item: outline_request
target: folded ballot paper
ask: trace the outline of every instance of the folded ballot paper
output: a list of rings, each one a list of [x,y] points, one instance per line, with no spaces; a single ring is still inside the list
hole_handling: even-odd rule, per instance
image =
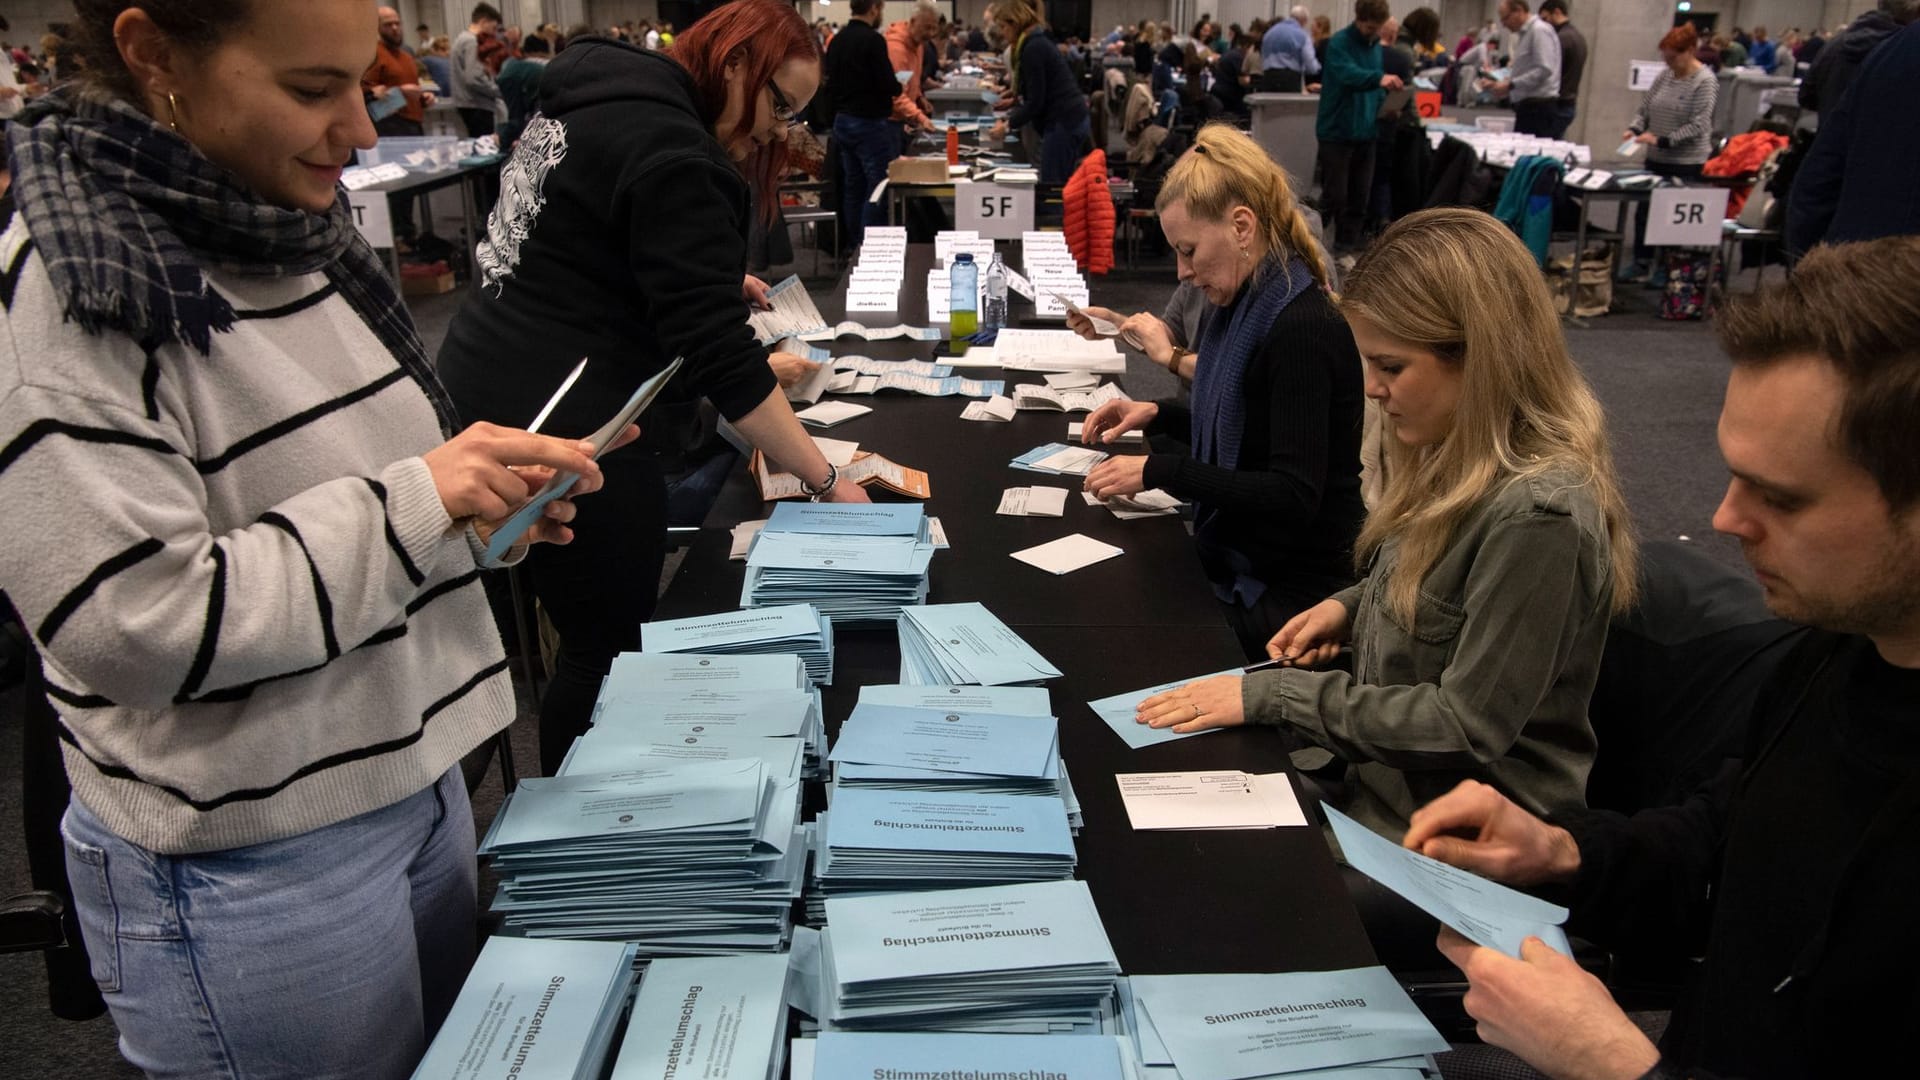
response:
[[[749,654],[798,655],[805,664],[809,677],[817,685],[831,685],[833,676],[833,629],[831,621],[812,604],[790,604],[642,624],[642,653],[729,655]]]
[[[760,757],[694,762],[641,756],[635,765],[616,771],[526,779],[509,795],[479,848],[502,880],[491,910],[502,917],[503,932],[524,937],[590,938],[633,942],[641,955],[780,952],[789,940],[793,902],[800,896],[805,864],[804,832],[799,821],[801,786],[794,776],[773,774]]]
[[[602,1076],[612,1039],[634,980],[634,947],[617,942],[492,937],[482,949],[444,1023],[413,1074],[414,1080],[479,1080],[502,1075],[590,1080]]]
[[[740,604],[746,609],[788,604],[810,604],[838,625],[883,625],[894,621],[903,607],[924,603],[929,587],[929,568],[935,548],[929,523],[920,505],[873,504],[779,504],[751,543]]]
[[[611,1080],[659,1080],[663,1077],[685,1077],[703,1080],[779,1080],[784,1066],[786,1040],[788,955],[659,958],[649,963],[635,998],[631,1018],[619,1050]]]
[[[902,663],[900,683],[911,685],[952,684],[1010,685],[1037,684],[1063,674],[977,601],[902,608],[898,620]]]
[[[788,337],[796,338],[825,329],[828,324],[797,274],[791,275],[767,289],[769,309],[753,312],[747,320],[759,341],[766,345]]]
[[[1057,475],[1070,475],[1085,476],[1097,465],[1109,456],[1105,451],[1062,443],[1048,443],[1027,452],[1010,461],[1010,467],[1026,471]]]
[[[1370,967],[1340,971],[1269,974],[1202,974],[1132,977],[1124,982],[1121,994],[1123,1025],[1130,1030],[1135,1057],[1149,1077],[1166,1073],[1181,1080],[1252,1080],[1291,1075],[1314,1077],[1327,1074],[1308,1071],[1366,1067],[1364,1071],[1339,1075],[1418,1080],[1432,1064],[1426,1055],[1448,1049],[1448,1045],[1385,967]]]
[[[1096,1024],[1114,992],[1120,968],[1084,881],[1056,881],[982,888],[829,899],[826,903],[828,926],[820,935],[819,1019],[827,1029],[1038,1032]]]
[[[1131,400],[1117,383],[1108,383],[1094,387],[1062,389],[1040,384],[1020,384],[1013,387],[1012,398],[1019,410],[1050,410],[1068,413],[1092,411],[1109,402]]]
[[[912,498],[926,499],[931,495],[929,477],[924,471],[903,466],[873,452],[857,452],[846,466],[839,466],[839,478],[864,487],[878,487]],[[801,478],[790,472],[773,472],[762,452],[754,450],[749,466],[763,500],[770,501],[809,497]],[[860,406],[846,406],[864,411],[872,411]],[[844,404],[835,402],[827,405],[834,406]]]

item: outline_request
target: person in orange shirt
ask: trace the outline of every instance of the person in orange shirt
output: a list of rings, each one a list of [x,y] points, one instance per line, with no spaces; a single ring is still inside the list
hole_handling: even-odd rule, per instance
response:
[[[902,93],[894,99],[892,118],[912,129],[933,130],[932,110],[923,89],[924,46],[937,35],[940,12],[932,0],[918,0],[912,15],[906,20],[892,24],[885,33],[889,58],[896,76],[906,75]]]
[[[418,136],[423,134],[424,109],[433,103],[433,94],[420,88],[417,62],[405,47],[401,17],[394,7],[380,7],[378,11],[378,37],[375,60],[362,77],[362,87],[370,103],[376,105],[396,88],[403,93],[406,102],[401,108],[375,120],[374,129],[381,136]]]

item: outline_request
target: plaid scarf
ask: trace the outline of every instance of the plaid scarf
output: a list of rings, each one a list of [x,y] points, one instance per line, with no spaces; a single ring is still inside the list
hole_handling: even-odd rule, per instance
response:
[[[50,94],[32,104],[7,128],[8,149],[17,206],[69,318],[91,335],[117,329],[149,347],[175,342],[209,355],[213,333],[231,330],[236,313],[208,282],[203,267],[245,276],[290,276],[322,272],[426,394],[447,436],[458,429],[457,417],[385,267],[352,224],[344,190],[328,213],[318,214],[269,205],[181,137],[122,100],[105,100],[69,89]]]

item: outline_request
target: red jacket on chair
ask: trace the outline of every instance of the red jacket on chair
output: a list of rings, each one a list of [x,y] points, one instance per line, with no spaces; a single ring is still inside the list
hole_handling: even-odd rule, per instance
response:
[[[1088,273],[1105,274],[1114,266],[1115,211],[1109,190],[1105,151],[1097,149],[1088,154],[1063,190],[1064,214],[1064,229],[1068,246],[1079,266]]]

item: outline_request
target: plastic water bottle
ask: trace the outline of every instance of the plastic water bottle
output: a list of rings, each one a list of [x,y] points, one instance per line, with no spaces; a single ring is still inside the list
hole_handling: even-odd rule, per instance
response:
[[[956,339],[969,337],[977,331],[978,288],[978,270],[971,253],[960,253],[954,257],[950,270],[951,295],[950,322],[951,336]]]
[[[1007,318],[1007,277],[1001,255],[996,251],[993,256],[986,275],[985,306],[981,323],[982,329],[996,330],[1005,326]]]

